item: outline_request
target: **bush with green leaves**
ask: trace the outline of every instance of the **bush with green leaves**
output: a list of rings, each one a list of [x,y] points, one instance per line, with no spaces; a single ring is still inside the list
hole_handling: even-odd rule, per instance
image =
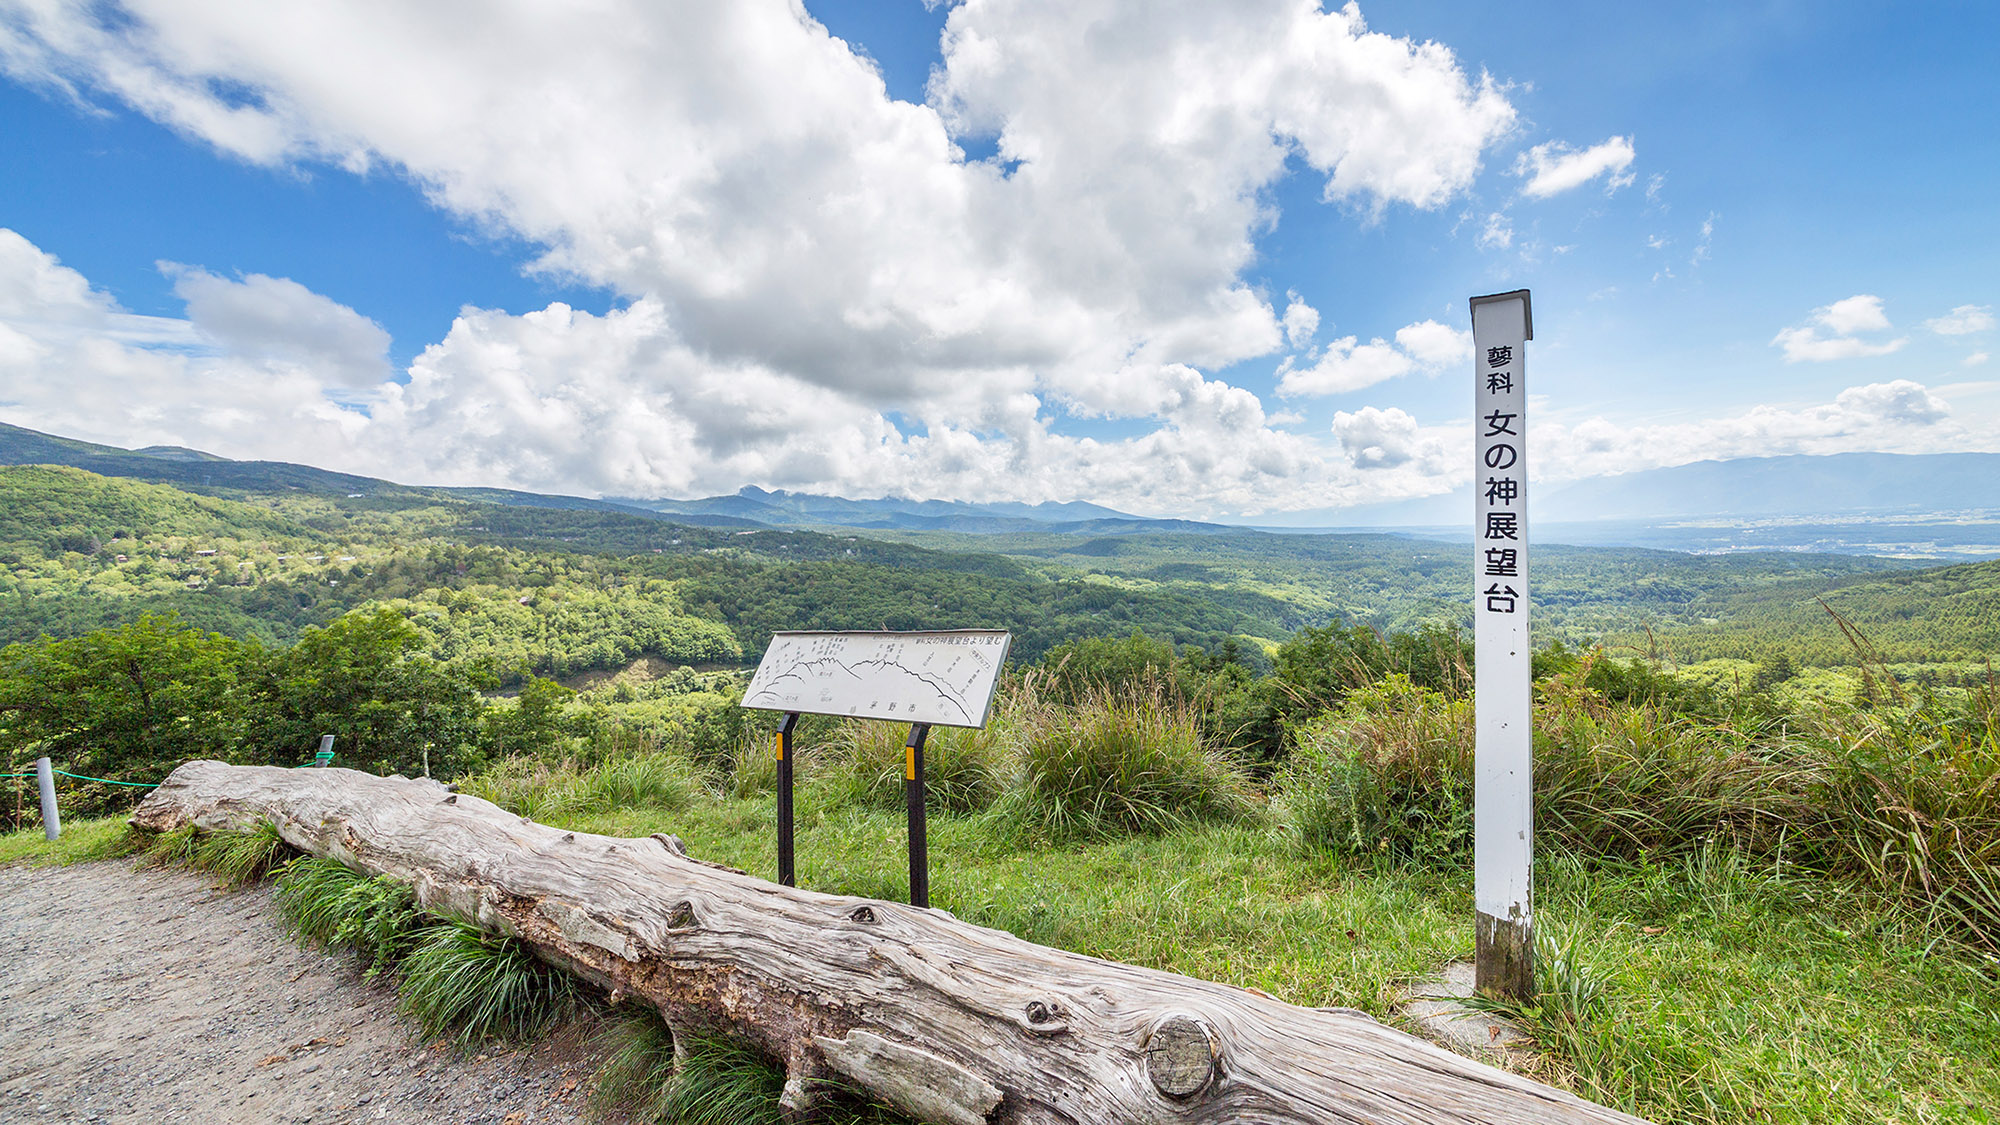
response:
[[[1707,721],[1650,702],[1612,702],[1589,686],[1589,668],[1580,665],[1538,685],[1535,705],[1535,820],[1538,837],[1576,854],[1630,859],[1688,854],[1713,844],[1827,875],[1854,877],[1925,915],[1945,920],[1969,944],[2000,951],[2000,690],[1947,694],[1920,692],[1880,704],[1813,701],[1774,725],[1747,727]],[[1474,736],[1471,704],[1392,676],[1303,729],[1277,785],[1303,844],[1345,855],[1373,854],[1432,863],[1469,857]]]
[[[1340,710],[1323,715],[1297,731],[1294,749],[1277,779],[1293,825],[1306,845],[1346,856],[1378,855],[1431,862],[1452,861],[1470,848],[1472,836],[1472,704],[1414,684],[1397,673],[1378,684],[1353,692]]]

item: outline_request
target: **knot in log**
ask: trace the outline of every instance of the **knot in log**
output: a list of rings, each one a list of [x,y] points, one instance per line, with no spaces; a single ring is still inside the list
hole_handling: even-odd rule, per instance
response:
[[[1220,1047],[1206,1022],[1183,1015],[1173,1015],[1165,1019],[1155,1028],[1145,1044],[1145,1057],[1149,1077],[1161,1093],[1176,1099],[1189,1098],[1209,1085],[1215,1074]]]

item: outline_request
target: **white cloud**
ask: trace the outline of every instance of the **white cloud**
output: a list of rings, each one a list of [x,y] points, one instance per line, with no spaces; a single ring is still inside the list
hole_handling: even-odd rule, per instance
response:
[[[10,231],[0,230],[0,360],[10,376],[0,387],[0,420],[120,445],[184,444],[237,457],[294,460],[415,483],[470,484],[628,495],[697,495],[731,491],[746,482],[848,495],[915,494],[973,499],[1074,499],[1082,481],[1095,499],[1144,514],[1250,513],[1425,492],[1424,465],[1358,467],[1322,441],[1277,429],[1302,419],[1267,416],[1255,394],[1181,365],[1129,369],[1116,390],[1159,422],[1129,439],[1103,440],[1056,433],[1042,397],[1027,390],[949,400],[907,436],[881,410],[850,395],[755,362],[719,363],[681,341],[662,302],[646,297],[601,317],[559,305],[523,315],[470,308],[407,369],[407,384],[385,380],[359,405],[349,405],[298,355],[372,337],[366,321],[317,294],[269,279],[236,282],[185,269],[185,298],[210,318],[201,332],[189,320],[132,317],[76,273]],[[251,315],[266,300],[319,315],[296,342],[272,337],[272,319]],[[136,319],[153,326],[143,335],[118,329]]]
[[[1294,152],[1324,177],[1326,197],[1377,210],[1395,203],[1432,208],[1464,189],[1515,111],[1492,84],[1467,78],[1448,48],[1369,32],[1357,11],[1275,0],[1161,11],[1106,1],[962,4],[951,12],[929,107],[891,101],[876,70],[789,2],[606,3],[588,19],[537,5],[482,8],[477,35],[423,8],[384,0],[312,8],[228,0],[193,6],[134,0],[130,20],[100,21],[81,9],[54,6],[25,12],[7,28],[7,70],[107,92],[176,127],[259,164],[314,160],[405,169],[440,206],[548,245],[544,266],[664,302],[685,341],[721,362],[763,362],[829,387],[884,396],[922,396],[924,373],[1032,367],[1056,384],[1081,384],[1129,361],[1220,366],[1273,350],[1282,338],[1277,315],[1241,282],[1255,231],[1273,218],[1259,196]],[[954,137],[995,133],[1013,172],[961,161]],[[224,99],[218,85],[256,94]]]
[[[1294,293],[1289,295],[1289,302],[1283,316],[1282,322],[1288,344],[1295,349],[1303,348],[1309,344],[1317,330],[1320,320],[1319,312]]]
[[[1851,335],[1858,332],[1873,331],[1889,331],[1891,325],[1883,309],[1881,298],[1873,295],[1857,295],[1833,303],[1815,312],[1814,320],[1838,335]]]
[[[1634,175],[1629,169],[1635,158],[1635,150],[1630,138],[1615,136],[1601,143],[1579,151],[1554,141],[1535,146],[1519,157],[1515,167],[1515,174],[1529,177],[1522,194],[1535,198],[1545,198],[1579,187],[1600,177],[1606,177],[1607,192],[1633,183]],[[1649,184],[1649,198],[1655,193],[1656,184]]]
[[[1456,363],[1469,363],[1472,355],[1472,337],[1470,332],[1455,329],[1433,320],[1425,320],[1400,328],[1395,335],[1396,343],[1423,368],[1434,371]]]
[[[392,376],[386,357],[391,341],[388,333],[373,321],[289,279],[252,274],[238,282],[174,263],[161,263],[162,270],[174,279],[174,293],[186,303],[189,321],[205,340],[240,357],[294,365],[314,375],[330,392],[351,397],[365,397]]]
[[[1988,331],[1994,328],[1996,323],[1991,306],[1981,306],[1968,304],[1955,307],[1946,315],[1924,321],[1922,326],[1939,335],[1958,336]]]
[[[1827,454],[1858,451],[1933,452],[1995,448],[1995,438],[1982,427],[1969,428],[1953,421],[1951,405],[1923,386],[1907,379],[1844,389],[1829,403],[1798,407],[1760,405],[1735,415],[1666,424],[1625,426],[1598,417],[1578,424],[1531,423],[1531,442],[1536,450],[1538,477],[1565,480],[1683,464],[1696,461],[1795,454]]]
[[[1330,341],[1312,366],[1300,369],[1288,364],[1280,370],[1278,393],[1286,397],[1305,395],[1316,396],[1351,392],[1414,372],[1434,375],[1450,364],[1470,359],[1471,335],[1429,319],[1398,329],[1394,343],[1379,337],[1363,344],[1353,335]]]
[[[1515,232],[1508,216],[1500,212],[1492,212],[1487,216],[1480,232],[1476,237],[1475,242],[1478,247],[1485,250],[1506,249],[1512,246]]]
[[[1370,406],[1355,412],[1336,412],[1331,428],[1346,458],[1359,469],[1390,468],[1416,463],[1429,474],[1442,475],[1448,472],[1445,461],[1470,443],[1464,436],[1446,432],[1442,427],[1422,427],[1413,416],[1399,408],[1380,409]]]
[[[1861,294],[1840,300],[1814,310],[1806,325],[1782,329],[1772,341],[1773,346],[1782,347],[1787,362],[1819,362],[1886,355],[1900,350],[1907,342],[1906,338],[1872,342],[1858,338],[1856,333],[1889,331],[1892,327],[1879,296]]]
[[[82,277],[11,230],[0,229],[0,356],[9,377],[0,386],[0,413],[9,421],[70,436],[122,445],[181,444],[226,451],[236,456],[299,459],[305,450],[341,458],[368,421],[365,414],[328,400],[323,372],[295,363],[219,352],[191,321],[131,315]]]
[[[1698,267],[1711,256],[1713,238],[1718,214],[1712,211],[1700,225],[1698,242],[1689,260],[1690,267]]]
[[[1398,207],[1435,208],[1465,191],[1516,112],[1490,79],[1468,75],[1447,47],[1369,32],[1357,9],[1286,0],[1164,8],[1098,0],[966,2],[951,10],[927,105],[891,100],[877,71],[790,0],[604,0],[588,16],[540,5],[483,5],[471,23],[393,0],[327,5],[129,0],[113,19],[88,5],[20,5],[0,25],[0,67],[15,78],[123,103],[229,154],[260,165],[387,169],[453,214],[544,247],[536,267],[615,289],[629,307],[599,318],[557,306],[523,317],[471,310],[412,368],[407,389],[386,380],[379,328],[333,302],[278,278],[180,274],[188,319],[157,322],[92,307],[89,286],[62,307],[96,334],[139,333],[85,377],[106,381],[121,364],[172,369],[179,396],[132,395],[150,414],[100,419],[91,435],[205,442],[230,455],[269,455],[269,444],[230,421],[246,408],[204,390],[259,371],[291,411],[330,411],[352,468],[472,481],[475,466],[521,486],[565,490],[728,489],[749,481],[859,493],[906,483],[938,495],[1062,495],[1081,477],[1122,503],[1197,506],[1240,487],[1266,497],[1294,486],[1313,446],[1272,430],[1254,396],[1197,374],[1312,340],[1319,314],[1299,301],[1278,312],[1245,279],[1257,235],[1277,220],[1268,191],[1295,157],[1323,182],[1322,196],[1372,218]],[[1128,442],[1090,442],[1050,431],[1051,412],[1147,418],[1153,428]],[[958,142],[993,137],[1000,159],[967,163]],[[803,418],[822,432],[781,449],[770,436]],[[45,323],[2,347],[52,347]],[[892,412],[925,435],[905,439],[883,420]],[[175,356],[145,333],[179,333]],[[75,351],[47,371],[89,366]]]
[[[1973,353],[1967,356],[1962,362],[1962,366],[1977,366],[1986,363],[1990,357],[1988,353],[1982,351]]]

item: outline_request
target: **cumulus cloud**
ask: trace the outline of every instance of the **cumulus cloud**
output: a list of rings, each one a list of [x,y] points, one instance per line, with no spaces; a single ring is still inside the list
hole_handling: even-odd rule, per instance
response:
[[[1515,166],[1515,174],[1529,178],[1521,191],[1530,198],[1544,198],[1577,188],[1601,177],[1605,178],[1607,191],[1613,191],[1633,183],[1634,175],[1629,170],[1636,156],[1632,140],[1623,136],[1614,136],[1605,141],[1582,150],[1575,150],[1563,143],[1554,141],[1535,146],[1519,157]]]
[[[1363,469],[1386,468],[1418,463],[1430,474],[1443,475],[1449,471],[1443,463],[1453,453],[1470,444],[1462,435],[1444,432],[1443,428],[1421,426],[1415,417],[1399,408],[1382,409],[1370,406],[1355,412],[1336,412],[1331,429],[1343,453],[1352,464]]]
[[[392,376],[386,356],[391,342],[387,332],[370,319],[291,280],[254,274],[235,281],[176,263],[161,263],[162,270],[174,279],[174,293],[186,303],[189,322],[205,340],[240,357],[300,366],[318,378],[330,392],[352,398],[368,395]]]
[[[1900,350],[1907,342],[1907,337],[1873,342],[1859,338],[1859,333],[1888,332],[1892,327],[1879,296],[1861,294],[1840,300],[1814,310],[1806,324],[1781,330],[1772,341],[1773,346],[1781,347],[1787,362],[1816,362],[1886,355]]]
[[[1180,510],[1354,483],[1313,466],[1316,444],[1274,430],[1254,395],[1198,373],[1313,341],[1320,314],[1301,300],[1277,310],[1245,279],[1257,234],[1278,220],[1269,186],[1302,165],[1326,199],[1369,218],[1442,204],[1465,191],[1516,113],[1498,85],[1465,71],[1448,47],[1371,32],[1357,10],[1289,0],[1160,8],[1100,0],[972,0],[951,10],[926,105],[890,99],[878,71],[789,0],[604,0],[589,17],[537,4],[481,7],[475,31],[424,6],[377,0],[332,5],[129,0],[121,6],[19,5],[0,24],[0,67],[17,79],[129,106],[229,155],[264,166],[388,170],[455,215],[543,248],[534,267],[616,290],[624,307],[597,317],[558,305],[522,317],[471,309],[406,372],[391,378],[378,325],[281,277],[227,277],[193,265],[174,274],[186,319],[132,318],[70,273],[57,309],[73,326],[22,316],[4,348],[68,349],[36,369],[116,385],[113,372],[146,370],[173,394],[134,393],[129,417],[70,429],[103,439],[201,441],[233,455],[272,455],[264,434],[231,421],[262,401],[282,419],[319,418],[347,469],[573,491],[701,491],[757,482],[855,494],[892,488],[973,497],[1068,495],[1082,476],[1108,501]],[[1144,418],[1133,439],[1098,443],[1053,429],[1061,412]],[[60,428],[82,419],[37,385],[11,417]],[[1435,340],[1380,345],[1390,363],[1430,364]],[[119,344],[94,358],[62,342],[64,330]],[[967,160],[964,142],[997,146],[993,161]]]
[[[1967,304],[1956,307],[1946,314],[1923,322],[1923,327],[1939,335],[1956,336],[1988,331],[1996,327],[1992,307]]]
[[[1432,208],[1464,189],[1515,112],[1495,85],[1468,77],[1446,47],[1371,33],[1357,11],[1279,0],[1150,11],[1108,0],[962,4],[950,14],[928,106],[890,100],[876,70],[789,2],[607,3],[589,19],[533,5],[483,9],[479,34],[392,0],[305,7],[249,2],[172,6],[137,0],[115,21],[67,5],[32,9],[6,25],[2,57],[10,73],[107,93],[235,155],[264,164],[319,160],[405,169],[439,205],[546,245],[542,266],[663,302],[685,341],[721,362],[762,362],[840,391],[921,399],[931,372],[1032,367],[1051,383],[1080,385],[1125,362],[1222,366],[1279,346],[1279,316],[1241,282],[1255,230],[1273,219],[1260,195],[1295,153],[1323,179],[1325,196],[1376,211],[1395,204]],[[1001,162],[966,163],[956,138],[997,135]]]
[[[1477,246],[1481,249],[1490,250],[1511,248],[1514,238],[1514,231],[1510,218],[1503,212],[1493,212],[1487,216],[1480,231],[1475,240]]]
[[[1284,396],[1321,396],[1354,391],[1415,372],[1434,375],[1450,364],[1470,359],[1471,334],[1427,319],[1398,329],[1393,343],[1380,337],[1363,344],[1353,335],[1330,341],[1309,368],[1282,368],[1277,391]]]
[[[425,349],[399,380],[382,381],[361,404],[348,403],[300,357],[359,343],[350,353],[366,358],[374,341],[368,323],[326,298],[275,279],[236,281],[185,268],[176,275],[194,319],[133,317],[80,275],[10,231],[0,230],[0,360],[10,376],[0,387],[0,420],[115,444],[186,444],[238,457],[295,460],[416,483],[475,484],[630,495],[696,495],[730,491],[745,482],[852,495],[899,493],[986,499],[1073,499],[1081,480],[1098,500],[1144,514],[1250,513],[1424,492],[1423,467],[1358,467],[1315,439],[1277,429],[1299,419],[1267,417],[1256,394],[1181,364],[1129,371],[1123,390],[1159,421],[1131,438],[1105,440],[1057,433],[1042,395],[982,396],[963,422],[935,416],[901,428],[876,406],[765,364],[717,361],[682,341],[664,303],[650,297],[600,316],[558,304],[525,315],[466,308],[443,339]],[[293,341],[275,335],[278,323],[255,314],[264,301],[319,314]]]
[[[1398,346],[1415,360],[1420,367],[1430,371],[1438,370],[1455,363],[1468,363],[1472,355],[1472,337],[1470,332],[1456,329],[1432,320],[1425,320],[1400,328],[1395,336]]]
[[[1982,351],[1973,353],[1967,356],[1962,362],[1962,366],[1977,366],[1986,363],[1990,357],[1988,353]]]
[[[0,360],[9,375],[0,386],[0,415],[15,423],[92,440],[124,445],[183,444],[230,451],[235,456],[298,459],[305,450],[342,457],[368,421],[364,413],[328,400],[323,372],[294,362],[235,355],[221,349],[190,320],[131,315],[84,278],[13,231],[0,228]]]

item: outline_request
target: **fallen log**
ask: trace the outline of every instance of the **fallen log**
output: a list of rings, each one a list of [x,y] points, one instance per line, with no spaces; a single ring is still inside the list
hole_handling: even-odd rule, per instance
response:
[[[1309,1125],[1333,1123],[1631,1123],[1639,1120],[1454,1054],[1352,1012],[1300,1008],[1238,988],[1042,947],[936,910],[790,888],[690,858],[673,836],[627,839],[552,829],[437,784],[332,768],[303,770],[197,761],[182,766],[137,808],[131,823],[147,830],[244,828],[268,818],[292,847],[412,883],[424,908],[511,935],[612,994],[652,1003],[675,1030],[726,1034],[754,1044],[786,1067],[785,1111],[795,1120],[810,1120],[816,1091],[834,1077],[926,1121],[952,1125],[1150,1125],[1160,1122]]]

